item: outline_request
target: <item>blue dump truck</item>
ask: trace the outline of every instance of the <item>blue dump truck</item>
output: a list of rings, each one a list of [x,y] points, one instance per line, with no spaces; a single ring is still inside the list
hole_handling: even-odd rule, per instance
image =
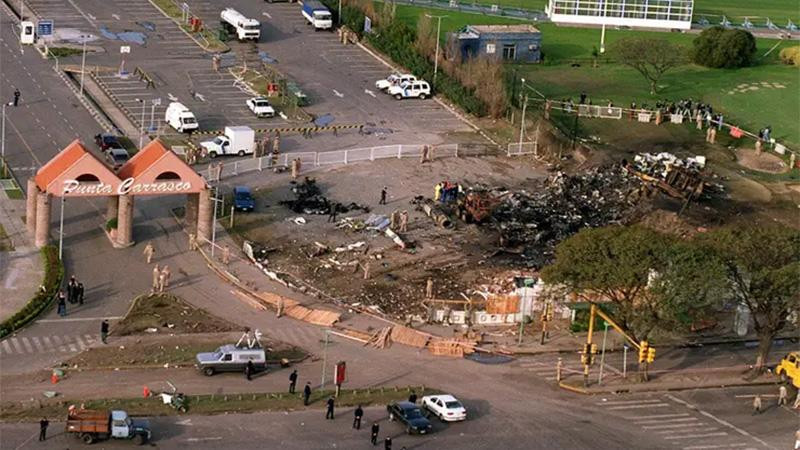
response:
[[[302,13],[308,22],[313,26],[315,30],[331,30],[333,25],[331,12],[321,3],[316,0],[304,0],[302,3]]]

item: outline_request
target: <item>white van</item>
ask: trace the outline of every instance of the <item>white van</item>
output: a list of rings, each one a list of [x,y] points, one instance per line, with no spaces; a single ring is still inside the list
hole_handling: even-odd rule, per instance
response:
[[[178,102],[171,102],[166,109],[165,120],[171,127],[180,132],[190,132],[199,128],[199,125],[193,113],[184,105]]]

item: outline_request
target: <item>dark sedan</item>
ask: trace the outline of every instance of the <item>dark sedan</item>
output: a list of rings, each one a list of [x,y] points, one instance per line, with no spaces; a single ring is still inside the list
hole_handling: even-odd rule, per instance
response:
[[[432,428],[430,421],[423,415],[421,410],[416,404],[405,401],[390,403],[387,407],[390,421],[398,420],[406,425],[406,432],[409,434],[427,434],[431,432]]]
[[[116,135],[111,134],[107,133],[103,133],[95,136],[95,143],[103,152],[110,148],[123,148]]]

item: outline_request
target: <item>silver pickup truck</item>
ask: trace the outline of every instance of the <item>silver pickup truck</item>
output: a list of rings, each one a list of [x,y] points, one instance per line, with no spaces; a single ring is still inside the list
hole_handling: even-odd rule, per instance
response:
[[[218,372],[223,372],[227,371],[236,372],[244,372],[246,366],[248,361],[252,361],[256,371],[266,370],[266,352],[264,348],[259,348],[240,347],[230,344],[219,347],[216,351],[208,353],[198,353],[196,356],[196,367],[200,370],[207,376],[211,376]]]

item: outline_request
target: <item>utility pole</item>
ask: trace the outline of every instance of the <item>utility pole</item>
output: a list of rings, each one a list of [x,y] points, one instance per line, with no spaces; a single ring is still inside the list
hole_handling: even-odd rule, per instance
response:
[[[338,3],[338,13],[337,18],[338,26],[341,26],[342,20],[342,0],[339,0]]]
[[[528,100],[527,93],[525,93],[524,98],[522,110],[521,124],[520,129],[518,150],[521,154],[522,150],[522,147],[524,132],[525,119],[527,103]],[[525,80],[524,78],[521,79],[523,89],[524,91]],[[520,92],[521,97],[523,92]]]
[[[4,171],[6,170],[5,165],[5,121],[6,109],[7,103],[3,103],[2,108],[2,126],[1,124],[2,131],[0,131],[0,156],[2,157],[4,166]]]
[[[217,207],[218,203],[224,201],[217,197],[218,195],[218,187],[214,187],[214,196],[211,198],[214,202],[213,214],[212,227],[211,252],[211,257],[213,260],[215,249],[216,226],[217,220]]]
[[[327,351],[329,342],[329,336],[330,330],[326,329],[325,332],[324,347],[323,352],[323,356],[322,373],[320,391],[324,390],[325,383],[326,377],[327,355]]]
[[[440,37],[441,19],[449,16],[441,15],[437,16],[426,14],[426,17],[433,18],[437,19],[437,24],[436,45],[434,67],[434,72],[432,84],[435,89],[436,86],[436,81],[438,70],[438,65],[440,42]]]
[[[599,373],[598,384],[602,384],[603,372],[604,358],[606,346],[606,340],[608,329],[609,324],[606,322],[604,322],[604,332],[602,344],[601,357]]]
[[[83,45],[82,60],[81,67],[80,90],[80,96],[83,97],[84,95],[84,74],[85,70],[86,48],[86,39],[83,39]],[[141,148],[141,143],[140,146]]]
[[[64,206],[66,198],[62,194],[61,201],[60,219],[59,232],[59,260],[62,260],[63,250],[63,238],[64,210]]]

